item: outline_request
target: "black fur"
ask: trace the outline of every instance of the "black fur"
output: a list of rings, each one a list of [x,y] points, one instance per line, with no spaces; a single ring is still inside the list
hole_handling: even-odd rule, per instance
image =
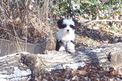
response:
[[[57,39],[56,44],[56,51],[59,51],[60,47],[63,46],[63,42],[60,40],[59,42]]]
[[[74,45],[74,41],[71,40],[71,41]]]
[[[59,20],[58,21],[57,23],[59,28],[61,29],[67,27],[61,23],[63,23],[63,18]]]
[[[57,23],[59,28],[62,29],[66,27],[66,24],[62,24],[64,19],[63,17],[62,19],[58,20],[58,22]],[[76,19],[73,18],[72,20],[74,21],[75,25],[76,26],[70,25],[71,28],[76,29],[79,24]],[[67,19],[68,19],[68,18],[67,17]]]

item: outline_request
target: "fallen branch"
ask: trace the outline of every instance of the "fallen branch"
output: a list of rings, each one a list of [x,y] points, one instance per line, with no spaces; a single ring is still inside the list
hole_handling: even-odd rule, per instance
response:
[[[92,22],[100,22],[104,21],[109,22],[122,22],[122,20],[110,20],[105,19],[101,20],[86,20],[83,22],[79,24],[82,24]]]

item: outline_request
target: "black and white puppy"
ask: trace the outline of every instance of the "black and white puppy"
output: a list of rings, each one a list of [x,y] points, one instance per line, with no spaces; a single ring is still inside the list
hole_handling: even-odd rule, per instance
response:
[[[75,53],[75,47],[74,43],[75,37],[75,30],[78,24],[78,22],[74,19],[65,18],[61,19],[57,22],[59,30],[58,32],[56,46],[56,50],[58,51],[62,51],[66,50],[66,51],[71,53]]]

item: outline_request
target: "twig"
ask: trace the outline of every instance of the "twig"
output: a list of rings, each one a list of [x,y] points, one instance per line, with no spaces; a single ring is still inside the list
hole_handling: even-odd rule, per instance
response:
[[[108,20],[105,19],[101,20],[87,20],[79,24],[82,24],[92,22],[100,22],[104,21],[111,22],[115,21],[116,22],[122,22],[122,20]]]
[[[71,3],[71,0],[69,0],[69,4],[72,10],[74,18],[75,18],[75,13]]]
[[[9,18],[10,15],[8,10],[3,6],[5,5],[2,1],[1,4],[2,2],[2,7],[0,4],[0,8],[3,13],[5,17]],[[7,12],[6,13],[6,11],[7,11]],[[8,13],[8,14],[7,15],[7,13]]]

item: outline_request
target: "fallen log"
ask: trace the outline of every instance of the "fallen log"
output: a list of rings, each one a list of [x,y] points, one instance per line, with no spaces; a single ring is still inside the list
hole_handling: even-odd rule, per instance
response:
[[[19,59],[21,58],[19,54],[15,53],[16,54],[12,54],[0,57],[0,81],[19,81],[23,80],[27,81],[28,80],[30,75],[31,75],[31,70],[29,69],[30,68],[20,62]]]
[[[78,53],[71,54],[66,52],[48,51],[47,52],[46,54],[38,54],[22,53],[14,54],[2,57],[0,57],[1,61],[0,64],[0,81],[1,80],[5,79],[10,80],[16,80],[20,81],[30,79],[30,76],[35,78],[35,77],[39,77],[39,75],[41,75],[45,73],[46,71],[50,71],[54,69],[57,69],[72,68],[74,72],[76,70],[80,67],[83,67],[88,64],[90,64],[95,67],[102,67],[106,70],[112,67],[120,74],[122,74],[121,69],[122,63],[122,43],[117,43],[115,44],[111,44],[105,45],[95,48],[88,49],[80,51],[76,52]],[[21,74],[17,74],[18,71]],[[5,76],[3,77],[1,77],[1,76]]]

